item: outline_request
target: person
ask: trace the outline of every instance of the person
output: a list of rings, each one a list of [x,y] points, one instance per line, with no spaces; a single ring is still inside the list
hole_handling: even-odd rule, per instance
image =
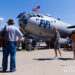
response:
[[[7,21],[8,25],[7,27],[6,25],[6,29],[7,33],[6,34],[8,35],[8,39],[7,44],[3,49],[3,57],[2,62],[3,72],[6,72],[8,65],[8,57],[10,53],[10,72],[14,72],[16,69],[16,59],[15,55],[16,57],[16,52],[17,44],[22,38],[23,35],[18,28],[14,26],[14,20],[12,19],[10,19]],[[3,30],[2,28],[0,32]],[[17,38],[18,38],[18,39],[17,40]]]
[[[28,39],[27,42],[27,47],[28,51],[31,51],[32,49],[32,39]]]
[[[73,31],[71,35],[72,44],[72,48],[74,57],[73,57],[75,60],[75,31]]]
[[[24,52],[25,48],[25,38],[23,38],[22,41],[22,49]]]
[[[64,42],[64,49],[65,51],[67,47],[66,46],[66,42]]]
[[[61,57],[61,51],[59,49],[59,43],[58,42],[60,38],[60,35],[56,27],[54,27],[55,35],[54,48],[55,53],[55,57],[52,59],[57,59],[58,58],[57,55],[57,49],[59,53],[60,55],[60,59]]]
[[[35,38],[32,42],[33,51],[34,50],[36,50],[36,42]]]
[[[69,42],[70,44],[69,34],[66,38],[67,42],[67,51],[69,48]]]

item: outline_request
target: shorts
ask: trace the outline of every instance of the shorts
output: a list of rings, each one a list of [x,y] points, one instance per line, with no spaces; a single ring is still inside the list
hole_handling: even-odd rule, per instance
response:
[[[75,50],[75,42],[72,42],[72,50]]]
[[[59,49],[59,45],[58,42],[55,46],[54,44],[54,48],[55,50]]]

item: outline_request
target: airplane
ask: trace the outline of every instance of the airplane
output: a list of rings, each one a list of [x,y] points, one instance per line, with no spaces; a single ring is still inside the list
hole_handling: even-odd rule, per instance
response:
[[[55,26],[58,30],[60,34],[61,38],[59,39],[59,43],[64,44],[62,43],[67,42],[66,39],[66,37],[72,33],[72,31],[75,31],[75,26],[64,22],[59,19],[52,18],[52,16],[47,14],[45,15],[41,14],[31,13],[28,14],[23,12],[24,13],[21,13],[17,16],[20,29],[23,33],[26,33],[35,35],[35,37],[36,39],[38,35],[40,37],[44,38],[42,37],[46,38],[46,41],[48,37],[49,41],[55,40],[54,39],[54,28]]]

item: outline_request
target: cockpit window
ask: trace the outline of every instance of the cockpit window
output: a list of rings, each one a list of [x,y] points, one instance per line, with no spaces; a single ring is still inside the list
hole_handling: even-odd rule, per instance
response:
[[[40,15],[41,18],[44,18],[42,17],[44,16]]]
[[[40,15],[37,15],[37,17],[40,17]]]
[[[33,15],[33,17],[36,17],[36,15]]]
[[[43,18],[43,16],[39,14],[27,14],[26,18],[27,17],[36,17]]]
[[[23,21],[27,20],[31,17],[29,16],[31,15],[27,14],[23,16],[18,20]]]
[[[43,18],[43,16],[41,15],[37,15],[37,17]]]

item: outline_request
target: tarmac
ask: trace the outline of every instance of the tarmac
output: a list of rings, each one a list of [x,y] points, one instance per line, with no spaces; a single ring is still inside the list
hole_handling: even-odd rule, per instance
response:
[[[54,50],[52,49],[44,49],[33,51],[17,51],[16,56],[16,71],[14,72],[10,72],[10,55],[9,57],[8,68],[7,72],[3,73],[2,70],[2,52],[0,52],[0,75],[75,75],[75,60],[73,60],[73,52],[72,51],[68,51],[64,50],[61,48],[62,56],[64,58],[60,59],[59,58],[60,57],[58,53],[58,58],[59,59],[55,60],[51,59],[53,58],[55,54],[54,55]]]

